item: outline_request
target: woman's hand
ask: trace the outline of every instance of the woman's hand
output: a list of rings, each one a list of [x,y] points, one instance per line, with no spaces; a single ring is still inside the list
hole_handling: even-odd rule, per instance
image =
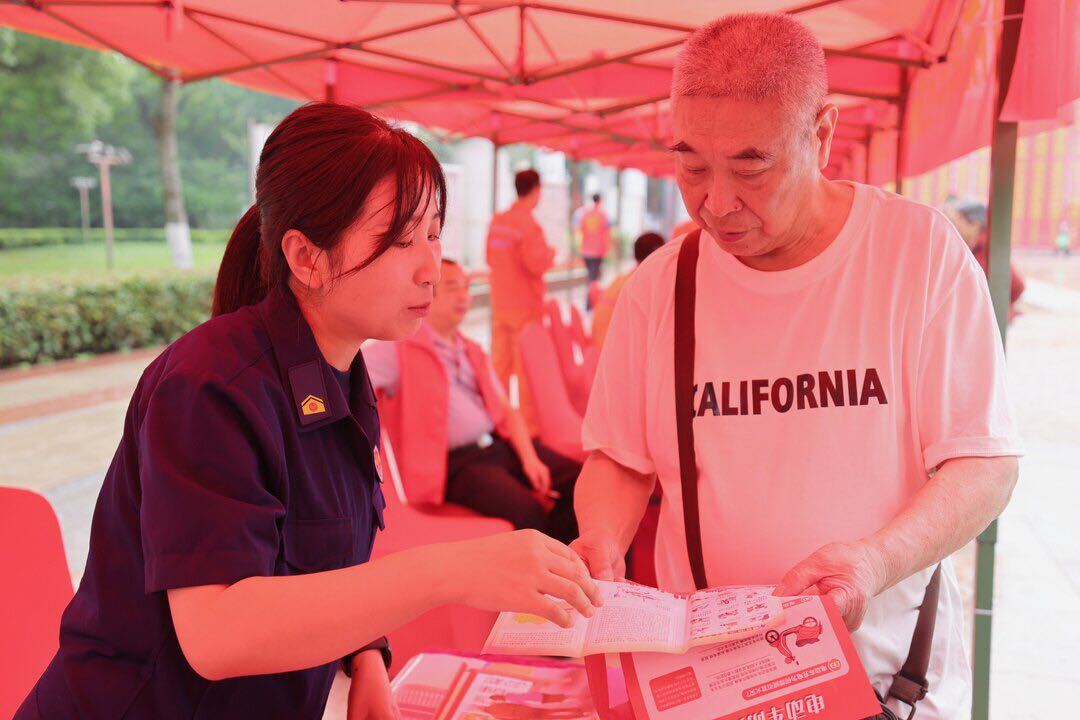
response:
[[[373,649],[360,652],[352,658],[351,681],[348,698],[347,720],[401,720],[400,712],[391,694],[388,675],[380,650]]]
[[[444,552],[435,560],[441,564],[449,585],[452,600],[485,610],[522,612],[537,615],[563,627],[570,627],[571,617],[567,604],[585,616],[591,616],[600,603],[599,590],[578,555],[561,543],[534,530],[521,530],[442,546]]]

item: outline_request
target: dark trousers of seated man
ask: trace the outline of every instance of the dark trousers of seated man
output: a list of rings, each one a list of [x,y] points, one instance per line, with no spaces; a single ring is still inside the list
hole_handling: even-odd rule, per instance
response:
[[[540,460],[549,468],[552,487],[560,496],[549,511],[535,493],[512,446],[501,438],[496,437],[491,445],[482,448],[474,445],[453,450],[449,453],[446,501],[463,506],[483,515],[502,518],[512,523],[516,529],[535,529],[567,544],[577,537],[578,531],[573,509],[573,489],[582,466],[534,441],[534,446]]]

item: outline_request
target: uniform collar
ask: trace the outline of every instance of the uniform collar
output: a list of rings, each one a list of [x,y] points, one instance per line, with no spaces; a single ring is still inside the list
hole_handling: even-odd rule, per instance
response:
[[[325,360],[291,290],[284,286],[273,289],[256,308],[266,328],[277,364],[289,394],[295,417],[302,429],[312,429],[326,425],[351,415],[350,402],[345,396],[331,366]],[[352,405],[359,408],[363,402],[374,409],[376,402],[362,353],[358,352],[351,365],[351,385]]]

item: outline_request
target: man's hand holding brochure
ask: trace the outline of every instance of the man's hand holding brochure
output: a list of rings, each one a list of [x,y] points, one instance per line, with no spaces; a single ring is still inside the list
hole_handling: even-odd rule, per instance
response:
[[[603,603],[589,619],[572,610],[572,623],[567,629],[530,614],[501,613],[489,637],[484,652],[524,655],[590,656],[586,662],[602,673],[605,663],[601,655],[616,656],[626,681],[629,714],[636,720],[701,720],[742,720],[762,718],[817,717],[833,720],[861,720],[881,711],[839,612],[829,599],[818,596],[775,597],[772,586],[741,586],[705,589],[691,594],[675,594],[632,583],[597,581]],[[600,719],[629,716],[626,711],[609,711],[611,701],[603,686],[592,688]]]

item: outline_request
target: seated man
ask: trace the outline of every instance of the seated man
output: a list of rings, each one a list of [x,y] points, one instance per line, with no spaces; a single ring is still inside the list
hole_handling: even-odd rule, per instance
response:
[[[482,514],[506,519],[519,529],[538,529],[566,543],[578,536],[573,510],[573,488],[581,465],[532,441],[521,413],[510,405],[487,356],[480,347],[457,332],[471,305],[468,279],[459,264],[445,259],[429,316],[415,336],[402,342],[375,342],[364,346],[363,352],[373,386],[384,396],[379,408],[382,424],[386,428],[412,503],[456,503]]]

